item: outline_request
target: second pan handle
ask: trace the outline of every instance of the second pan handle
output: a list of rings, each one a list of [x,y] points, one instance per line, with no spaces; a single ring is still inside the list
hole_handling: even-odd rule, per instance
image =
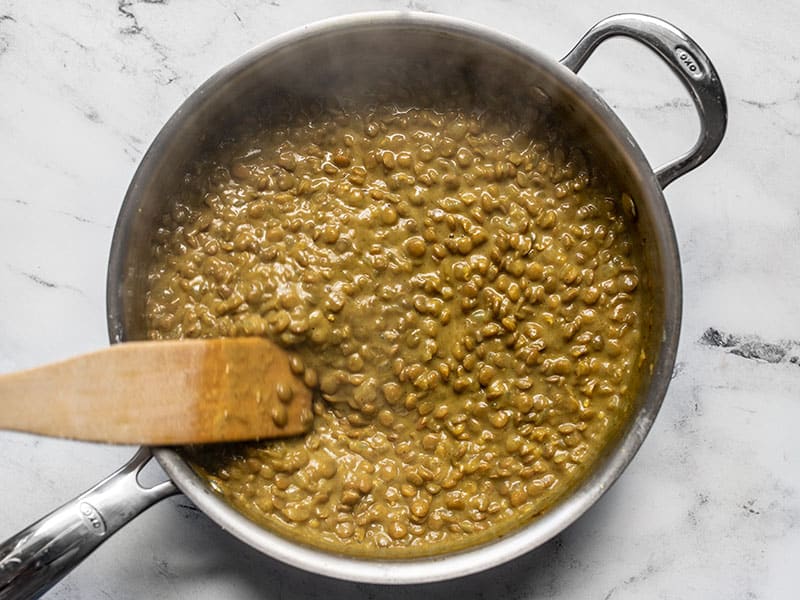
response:
[[[80,496],[70,501],[32,525],[0,544],[0,600],[38,598],[74,568],[106,539],[151,505],[168,496],[179,492],[171,481],[162,482],[150,488],[143,487],[138,480],[138,474],[151,458],[150,450],[142,447],[129,462],[113,474]]]
[[[655,52],[679,78],[691,96],[700,118],[700,137],[689,151],[656,170],[655,174],[662,188],[706,161],[715,151],[723,139],[727,124],[727,107],[725,93],[715,68],[706,54],[687,34],[669,23],[655,17],[639,14],[621,14],[604,19],[591,28],[568,54],[560,62],[576,74],[598,46],[606,39],[617,36],[624,36],[640,42]]]

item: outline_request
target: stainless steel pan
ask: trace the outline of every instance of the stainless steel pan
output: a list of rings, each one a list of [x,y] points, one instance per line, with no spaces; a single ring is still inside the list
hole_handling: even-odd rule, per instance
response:
[[[646,283],[651,299],[648,349],[650,368],[644,375],[633,416],[589,475],[554,508],[504,537],[472,549],[419,560],[367,560],[334,555],[291,542],[252,523],[215,495],[176,451],[167,448],[141,449],[129,463],[98,485],[0,545],[0,598],[30,597],[43,593],[126,522],[159,500],[181,491],[225,530],[264,553],[305,570],[354,581],[399,584],[428,582],[466,575],[504,563],[546,542],[576,520],[611,486],[631,460],[650,429],[667,390],[677,348],[681,316],[681,271],[674,231],[661,190],[671,182],[704,162],[717,148],[725,131],[727,115],[724,93],[714,67],[697,44],[674,26],[650,16],[628,14],[611,17],[595,25],[559,63],[525,45],[478,25],[443,16],[409,13],[372,13],[332,19],[288,33],[249,52],[213,76],[183,103],[152,143],[132,181],[120,213],[111,248],[107,290],[109,334],[112,343],[143,337],[144,266],[149,257],[151,237],[166,193],[174,185],[200,146],[251,101],[267,101],[289,90],[309,95],[335,93],[337,83],[355,70],[374,81],[375,87],[399,85],[391,79],[394,68],[403,63],[451,64],[455,59],[482,88],[511,89],[531,85],[572,118],[602,150],[635,201],[638,233],[644,241],[647,272]],[[693,149],[654,171],[629,132],[604,101],[575,74],[601,42],[616,35],[638,40],[662,58],[688,89],[700,116],[701,134]],[[147,489],[137,481],[138,472],[151,459],[151,451],[171,480]]]

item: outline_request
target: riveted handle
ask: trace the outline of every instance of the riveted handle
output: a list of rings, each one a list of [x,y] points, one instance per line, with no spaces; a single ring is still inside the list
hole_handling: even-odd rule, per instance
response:
[[[70,501],[32,525],[0,544],[0,599],[38,598],[74,568],[96,548],[129,521],[156,502],[179,491],[170,480],[147,489],[138,482],[138,474],[151,458],[150,450],[142,448],[125,466],[80,496]]]
[[[706,161],[715,151],[723,139],[727,123],[727,105],[724,90],[714,67],[705,52],[684,32],[667,22],[651,16],[638,14],[621,14],[604,19],[591,28],[568,54],[560,62],[576,74],[598,46],[606,39],[617,36],[623,36],[636,40],[652,50],[667,63],[689,92],[700,118],[700,135],[694,146],[686,153],[657,169],[655,173],[662,188]]]

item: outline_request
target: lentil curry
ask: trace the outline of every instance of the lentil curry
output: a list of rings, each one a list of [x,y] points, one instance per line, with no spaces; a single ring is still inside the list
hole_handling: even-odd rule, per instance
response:
[[[156,234],[146,307],[150,339],[265,335],[294,353],[293,367],[314,390],[314,425],[308,435],[283,440],[186,449],[187,457],[218,494],[249,518],[282,535],[330,551],[373,557],[406,557],[436,554],[481,543],[511,530],[550,507],[584,475],[630,411],[637,371],[644,360],[641,326],[640,254],[623,208],[630,200],[586,149],[565,134],[551,114],[516,115],[500,110],[427,109],[380,104],[358,108],[327,107],[299,115],[288,125],[251,125],[246,133],[221,142],[210,155],[193,166]]]

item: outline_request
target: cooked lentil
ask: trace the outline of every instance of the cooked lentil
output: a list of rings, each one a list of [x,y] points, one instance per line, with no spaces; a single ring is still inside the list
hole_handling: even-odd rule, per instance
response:
[[[295,353],[290,366],[315,390],[313,431],[304,437],[186,451],[214,490],[251,519],[282,534],[314,546],[355,555],[414,556],[438,553],[482,542],[503,533],[548,508],[576,482],[606,444],[629,407],[632,386],[642,355],[638,253],[620,203],[622,191],[594,167],[586,151],[562,136],[543,117],[534,126],[494,111],[426,110],[386,106],[356,111],[332,111],[279,128],[266,126],[220,146],[215,155],[197,165],[157,233],[146,304],[150,338],[265,335]]]

